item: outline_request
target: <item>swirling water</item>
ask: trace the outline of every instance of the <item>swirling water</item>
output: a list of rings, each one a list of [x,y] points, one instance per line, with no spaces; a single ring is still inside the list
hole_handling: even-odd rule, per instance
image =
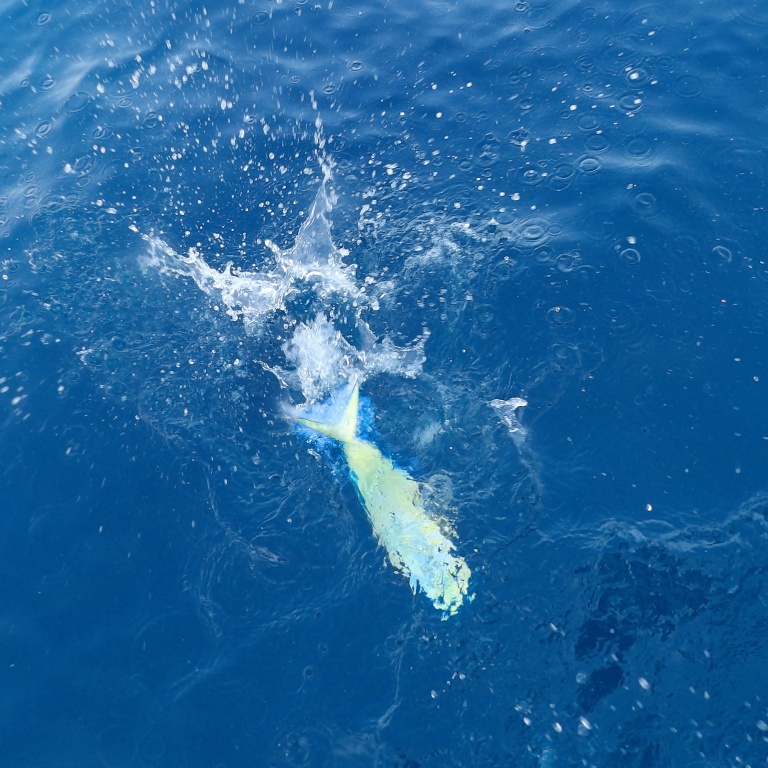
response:
[[[751,0],[726,4],[428,0],[366,4],[345,0],[261,0],[215,5],[164,2],[37,5],[0,1],[0,382],[2,475],[0,645],[0,744],[4,766],[398,766],[759,766],[768,759],[768,536],[766,370],[766,90],[762,55],[768,42],[768,12]],[[333,446],[312,444],[292,427],[293,408],[320,404],[353,376],[362,381],[366,427],[377,444],[424,484],[431,504],[450,521],[473,575],[475,600],[446,621],[385,562]]]

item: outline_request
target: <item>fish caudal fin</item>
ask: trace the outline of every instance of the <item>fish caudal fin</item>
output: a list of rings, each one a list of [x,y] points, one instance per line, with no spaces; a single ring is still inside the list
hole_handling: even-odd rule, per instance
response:
[[[297,418],[298,423],[317,432],[335,439],[343,443],[351,442],[355,437],[357,431],[358,421],[359,384],[356,380],[348,402],[340,420],[333,424],[325,423],[303,418]]]

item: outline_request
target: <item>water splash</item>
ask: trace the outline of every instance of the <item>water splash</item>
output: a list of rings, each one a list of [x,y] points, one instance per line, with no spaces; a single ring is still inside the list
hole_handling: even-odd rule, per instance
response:
[[[527,407],[528,403],[524,398],[518,397],[513,397],[507,400],[493,399],[489,404],[497,413],[500,420],[507,428],[516,448],[521,449],[527,440],[528,434],[526,429],[522,424],[516,413],[517,410]]]
[[[352,378],[363,381],[369,376],[383,372],[410,377],[418,376],[425,360],[424,347],[429,334],[426,330],[410,344],[400,347],[387,335],[376,335],[363,315],[378,309],[373,277],[357,282],[357,265],[349,260],[350,253],[333,242],[330,215],[336,200],[332,183],[332,163],[322,152],[322,138],[318,135],[318,160],[324,175],[312,205],[291,247],[283,250],[273,241],[266,241],[268,253],[265,265],[259,270],[240,269],[230,262],[221,271],[209,265],[195,247],[182,255],[155,235],[143,235],[148,247],[139,260],[144,271],[154,270],[162,275],[192,279],[200,290],[235,321],[242,321],[247,334],[262,339],[271,327],[270,322],[279,312],[286,316],[282,327],[292,335],[280,344],[286,365],[269,365],[265,359],[261,363],[285,384],[299,389],[308,403],[315,402]],[[332,321],[340,317],[343,307],[351,310],[344,317],[348,339]]]

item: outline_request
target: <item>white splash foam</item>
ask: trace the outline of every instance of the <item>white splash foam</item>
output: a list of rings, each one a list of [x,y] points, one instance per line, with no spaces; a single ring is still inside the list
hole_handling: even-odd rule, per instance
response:
[[[516,414],[517,410],[525,407],[529,404],[525,399],[518,397],[514,397],[507,400],[494,399],[488,404],[497,411],[500,420],[506,426],[515,445],[520,450],[527,439],[527,430],[521,423]]]
[[[243,321],[249,333],[259,334],[265,320],[278,310],[283,309],[286,296],[292,291],[292,281],[276,271],[263,272],[233,271],[233,264],[228,264],[221,272],[208,265],[196,249],[191,248],[186,256],[178,253],[160,239],[152,236],[143,236],[148,244],[148,251],[140,257],[143,269],[153,268],[161,274],[192,278],[202,291],[217,302],[221,302],[232,319]]]
[[[357,266],[344,260],[349,255],[333,243],[329,216],[335,201],[331,185],[331,164],[326,158],[322,164],[325,177],[292,248],[283,250],[273,242],[267,242],[271,257],[266,267],[258,271],[237,270],[230,262],[222,271],[209,266],[197,249],[190,249],[187,255],[180,254],[159,238],[144,235],[149,247],[141,259],[143,270],[153,269],[161,274],[191,278],[202,291],[225,310],[232,319],[242,321],[248,334],[259,336],[268,326],[268,321],[278,311],[290,313],[290,298],[310,298],[318,308],[312,321],[297,324],[291,338],[282,345],[288,369],[264,366],[283,381],[299,387],[308,403],[315,402],[352,378],[362,381],[371,375],[384,372],[411,377],[418,375],[425,360],[424,347],[429,334],[426,330],[412,344],[399,347],[387,336],[378,339],[361,315],[367,310],[375,311],[378,305],[356,281]],[[355,336],[359,338],[359,349],[338,331],[329,318],[340,302],[355,306]]]
[[[311,285],[321,299],[336,297],[362,299],[363,295],[354,280],[356,265],[345,265],[342,254],[332,242],[330,224],[326,215],[332,209],[333,198],[327,187],[328,179],[324,179],[307,217],[301,226],[294,246],[284,252],[274,243],[267,241],[272,257],[264,271],[236,270],[230,262],[221,272],[208,265],[196,249],[191,248],[186,255],[179,254],[160,238],[144,235],[149,251],[141,257],[143,268],[154,268],[162,274],[191,277],[206,295],[223,304],[228,314],[234,319],[243,321],[248,332],[258,336],[266,322],[276,311],[285,310],[286,298],[301,289],[301,282]]]
[[[356,379],[361,382],[370,376],[381,373],[389,373],[414,379],[421,371],[425,360],[424,347],[429,334],[427,330],[409,346],[397,347],[388,336],[377,342],[367,323],[359,317],[357,321],[357,330],[361,338],[362,349],[356,348],[338,331],[325,314],[319,312],[311,322],[299,324],[291,339],[282,345],[287,364],[292,368],[287,377],[289,382],[300,387],[307,402],[312,404],[343,384]]]
[[[358,354],[354,348],[323,314],[318,314],[312,322],[299,324],[291,339],[282,345],[287,364],[294,370],[294,378],[308,403],[315,402],[329,392],[350,380],[357,368]]]

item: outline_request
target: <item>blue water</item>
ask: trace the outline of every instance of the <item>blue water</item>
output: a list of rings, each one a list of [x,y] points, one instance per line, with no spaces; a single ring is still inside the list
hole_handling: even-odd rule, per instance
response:
[[[0,0],[0,751],[4,768],[237,768],[241,766],[532,766],[759,766],[768,763],[768,485],[766,194],[768,6],[748,0],[725,4],[422,0],[375,3],[305,0],[211,4],[151,2],[38,5]],[[385,560],[334,445],[317,445],[293,427],[295,408],[319,408],[353,377],[361,381],[368,435],[417,480],[448,521],[471,571],[475,599],[447,620]]]

